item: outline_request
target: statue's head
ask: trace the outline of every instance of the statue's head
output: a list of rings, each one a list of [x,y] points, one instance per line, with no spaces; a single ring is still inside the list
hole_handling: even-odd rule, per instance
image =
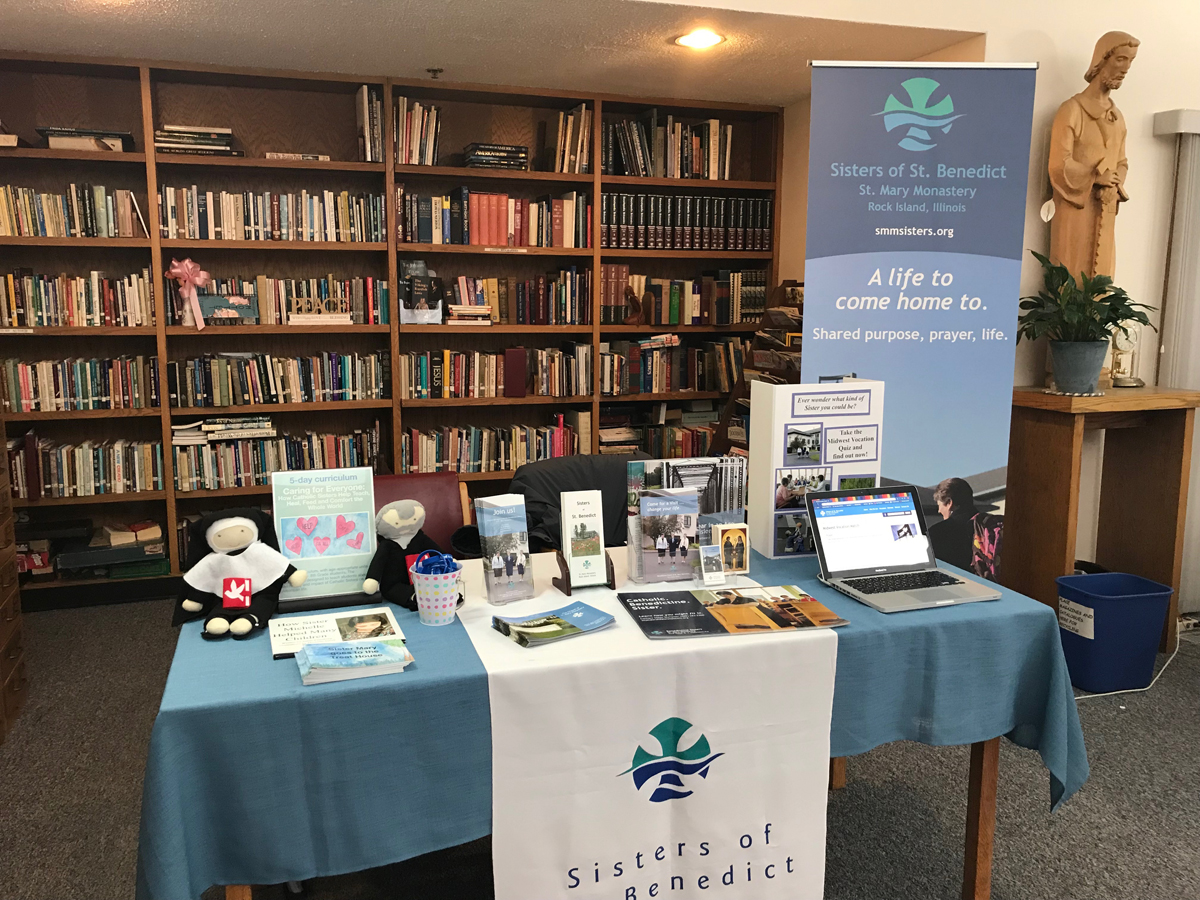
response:
[[[1103,35],[1096,43],[1091,63],[1084,77],[1089,84],[1098,78],[1103,87],[1109,90],[1114,90],[1120,87],[1136,55],[1140,41],[1127,33],[1114,30]]]

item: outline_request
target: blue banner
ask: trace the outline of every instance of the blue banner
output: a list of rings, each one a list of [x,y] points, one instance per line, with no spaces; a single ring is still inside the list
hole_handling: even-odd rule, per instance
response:
[[[948,477],[970,477],[1006,467],[1035,79],[1034,67],[916,67],[900,65],[818,64],[813,69],[802,368],[804,382],[849,373],[886,382],[883,475],[900,481],[931,486]]]

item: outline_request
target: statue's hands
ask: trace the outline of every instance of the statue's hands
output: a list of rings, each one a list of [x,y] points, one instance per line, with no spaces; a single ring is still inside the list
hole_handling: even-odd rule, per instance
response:
[[[1095,185],[1101,187],[1118,187],[1120,183],[1120,179],[1118,173],[1113,170],[1107,169],[1097,174],[1094,180]]]
[[[297,570],[291,574],[287,580],[290,585],[297,588],[304,584],[308,576],[307,570]]]

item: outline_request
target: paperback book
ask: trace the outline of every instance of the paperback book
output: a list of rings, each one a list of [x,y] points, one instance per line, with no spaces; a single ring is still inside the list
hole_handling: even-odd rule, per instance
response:
[[[498,605],[534,596],[534,585],[529,547],[524,496],[519,494],[506,494],[475,500],[482,552],[485,585],[489,602]]]
[[[405,637],[391,609],[387,607],[374,608],[313,615],[277,616],[268,622],[273,659],[289,658],[306,645],[319,644],[343,644],[347,642],[380,639],[404,641]]]
[[[296,650],[295,655],[303,685],[309,685],[336,682],[403,671],[406,666],[415,660],[402,638],[378,640],[356,640],[337,643],[307,644]]]
[[[837,615],[795,585],[767,587],[618,594],[619,600],[645,634],[652,639],[755,633],[816,627],[837,627],[848,624],[848,620]]]
[[[582,602],[576,602],[550,612],[521,617],[508,617],[492,616],[492,627],[522,646],[529,647],[601,629],[615,621],[613,616]]]

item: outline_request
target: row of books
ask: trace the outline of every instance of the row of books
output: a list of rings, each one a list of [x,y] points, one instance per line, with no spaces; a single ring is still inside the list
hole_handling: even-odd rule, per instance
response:
[[[196,186],[176,187],[166,185],[159,189],[157,196],[160,236],[167,239],[335,242],[381,242],[386,240],[386,219],[382,195],[368,192],[299,191],[291,193],[203,191]]]
[[[323,278],[282,279],[261,275],[245,278],[241,276],[214,277],[197,295],[206,324],[235,325],[387,324],[390,320],[388,281],[370,277],[336,278],[329,274]],[[166,275],[167,307],[167,324],[174,325],[183,322],[184,303],[175,280]]]
[[[610,341],[600,345],[599,367],[601,395],[616,396],[643,393],[663,393],[683,391],[710,391],[729,392],[738,384],[742,376],[743,356],[746,351],[740,339],[730,338],[704,342],[701,346],[682,347],[677,334],[657,336],[639,341]]]
[[[638,118],[611,118],[605,120],[601,146],[603,174],[664,178],[726,180],[730,179],[733,126],[714,118],[686,124],[669,114],[664,116],[655,108]]]
[[[715,439],[720,415],[712,406],[712,401],[689,401],[684,405],[692,407],[707,406],[702,410],[685,410],[664,404],[657,412],[632,414],[621,411],[621,407],[610,407],[603,418],[599,434],[599,453],[609,455],[627,455],[642,451],[656,458],[707,457]],[[725,463],[722,456],[720,466],[732,466],[734,471],[724,473],[735,477],[722,483],[722,495],[717,506],[741,509],[745,502],[745,460],[739,463]]]
[[[328,351],[306,357],[281,357],[263,353],[225,353],[168,362],[167,377],[172,406],[184,408],[380,399],[388,397],[390,376],[387,352],[360,354],[343,354]]]
[[[400,358],[400,397],[407,399],[432,399],[542,396],[555,397],[574,397],[592,394],[592,347],[588,344],[567,342],[562,347],[548,349],[513,347],[497,353],[441,350],[403,353]]]
[[[586,325],[591,323],[591,271],[571,266],[533,278],[459,276],[451,281],[448,292],[443,279],[432,275],[411,275],[400,283],[401,324],[455,324],[488,325],[493,323],[543,325]],[[439,316],[439,309],[450,315]]]
[[[366,466],[373,466],[380,449],[380,432],[377,420],[373,427],[344,434],[307,432],[300,435],[282,435],[274,438],[240,439],[208,443],[202,446],[174,446],[172,450],[176,490],[180,492],[226,489],[256,485],[269,485],[271,472]]]
[[[421,103],[402,96],[396,98],[393,110],[393,133],[395,141],[395,163],[401,165],[438,165],[438,141],[441,123],[441,107]]]
[[[592,208],[586,194],[572,190],[557,199],[547,195],[534,200],[513,197],[503,193],[473,191],[466,187],[456,188],[447,195],[421,195],[404,191],[404,185],[396,185],[398,240],[403,243],[475,245],[488,246],[583,248],[591,247]]]
[[[102,185],[71,184],[65,193],[40,192],[35,189],[9,185],[0,186],[0,236],[99,238],[143,238],[148,237],[144,218],[132,191],[121,189],[111,190]]]
[[[601,247],[617,249],[665,249],[771,251],[773,242],[773,202],[772,198],[613,193],[604,193],[601,202]]]
[[[192,155],[222,157],[243,157],[244,151],[233,148],[233,132],[229,127],[211,126],[165,125],[154,131],[155,152],[162,154]]]
[[[590,172],[590,158],[593,140],[593,112],[585,104],[581,104],[567,112],[558,111],[555,145],[548,169],[556,173],[583,174]]]
[[[464,163],[467,168],[502,169],[524,171],[529,169],[529,153],[528,146],[491,143],[473,142],[464,148]]]
[[[172,446],[201,446],[214,442],[242,439],[276,438],[276,431],[271,417],[263,415],[249,416],[211,417],[189,423],[172,424]]]
[[[355,104],[359,160],[367,162],[384,162],[383,126],[383,87],[371,85],[362,85],[356,93]]]
[[[45,139],[48,149],[111,152],[129,152],[134,150],[135,145],[132,133],[125,131],[102,129],[92,129],[69,126],[40,126],[35,129]],[[0,144],[0,146],[16,146],[16,143],[8,144]]]
[[[581,442],[578,430],[569,423],[571,412],[555,415],[554,424],[546,426],[520,425],[489,427],[463,426],[447,426],[427,431],[407,429],[401,434],[401,473],[447,472],[474,473],[511,471],[528,462],[579,454],[589,449]]]
[[[24,435],[7,441],[7,450],[13,497],[33,501],[49,498],[64,498],[163,490],[165,485],[162,446],[160,441],[115,440],[68,443],[38,437],[32,429]]]
[[[93,270],[86,276],[37,274],[30,268],[16,268],[0,276],[0,326],[13,328],[147,326],[155,324],[155,313],[152,279],[148,268],[119,279],[107,277],[104,272]]]
[[[56,360],[27,361],[11,358],[0,360],[0,396],[7,412],[37,412],[145,408],[159,406],[157,358],[139,355],[110,358],[72,358]]]
[[[645,325],[726,325],[758,321],[764,314],[767,296],[767,273],[765,269],[737,271],[719,270],[702,273],[701,279],[674,279],[656,278],[631,272],[628,264],[601,264],[601,324],[621,324],[630,310],[628,296],[630,290],[641,305]]]

